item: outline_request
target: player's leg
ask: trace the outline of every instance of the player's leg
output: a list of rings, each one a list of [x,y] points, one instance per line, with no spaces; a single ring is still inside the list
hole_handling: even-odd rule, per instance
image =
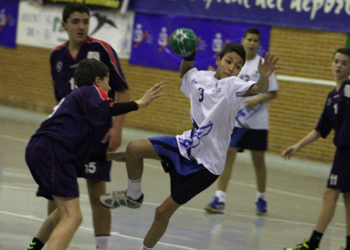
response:
[[[344,201],[346,216],[346,245],[345,250],[349,250],[350,248],[350,192],[345,192],[347,193],[343,193],[343,197]]]
[[[155,215],[153,223],[146,236],[144,240],[143,245],[148,248],[153,248],[160,239],[164,234],[166,230],[169,223],[169,221],[171,217],[174,213],[181,205],[177,204],[172,198],[170,195],[160,206],[156,208]]]
[[[143,173],[143,159],[152,159],[159,160],[160,162],[161,159],[155,150],[152,144],[149,139],[142,139],[138,140],[135,140],[129,143],[126,150],[126,157],[125,159],[128,177],[128,178],[133,180],[137,180],[141,178]]]
[[[340,191],[340,190],[330,188],[326,187],[324,192],[323,199],[323,201],[321,209],[315,228],[315,230],[319,232],[324,233],[327,227],[332,219],[334,215]]]
[[[228,150],[224,169],[217,181],[217,189],[226,193],[227,188],[230,180],[233,168],[234,163],[236,158],[237,152],[237,148],[233,147],[230,147]]]
[[[87,181],[87,185],[90,202],[92,213],[94,231],[95,235],[96,245],[100,250],[106,250],[109,246],[111,226],[111,210],[101,205],[100,202],[99,197],[105,193],[106,193],[106,182],[95,178],[88,178]]]
[[[67,248],[74,234],[82,221],[82,214],[80,208],[79,202],[79,198],[75,197],[74,198],[70,198],[54,196],[54,199],[58,208],[60,219],[58,223],[52,232],[48,243],[47,250],[63,250]]]
[[[256,176],[257,190],[257,191],[261,193],[265,193],[266,191],[267,174],[267,170],[265,162],[265,151],[259,151],[251,150],[252,161],[254,166]]]
[[[209,212],[216,213],[223,213],[225,208],[226,192],[231,176],[233,168],[233,165],[236,158],[237,152],[237,148],[233,147],[229,147],[227,154],[227,156],[224,169],[222,173],[219,177],[217,181],[217,191],[216,189],[214,200],[206,206],[205,205],[204,210]]]
[[[60,219],[60,215],[57,209],[50,213],[49,215],[46,219],[28,247],[28,249],[35,250],[39,250],[43,248],[43,247],[49,239],[50,236]]]
[[[49,215],[57,208],[56,204],[54,200],[48,200],[47,207],[47,214]]]
[[[143,201],[143,195],[141,187],[141,180],[144,166],[143,159],[150,159],[161,160],[149,139],[141,139],[132,141],[128,145],[125,154],[125,161],[127,170],[128,180],[128,187],[126,191],[114,191],[110,193],[103,194],[100,198],[100,203],[104,206],[110,208],[115,208],[121,206],[127,206],[131,208],[136,208],[140,207]]]
[[[319,250],[319,245],[326,229],[333,217],[336,207],[336,205],[340,191],[340,190],[330,188],[326,187],[323,198],[323,202],[321,210],[318,216],[317,222],[315,228],[310,237],[308,241],[305,241],[297,246],[296,248],[284,248],[284,250],[292,250],[296,249],[305,250]]]
[[[260,215],[267,213],[267,207],[266,196],[265,191],[266,193],[267,174],[267,170],[265,162],[265,151],[263,151],[251,150],[251,155],[254,168],[255,172],[257,187],[256,208],[256,212],[259,216]]]

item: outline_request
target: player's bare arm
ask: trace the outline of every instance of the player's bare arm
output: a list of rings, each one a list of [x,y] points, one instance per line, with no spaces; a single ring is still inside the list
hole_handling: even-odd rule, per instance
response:
[[[297,143],[294,145],[289,147],[282,152],[281,155],[284,159],[288,159],[296,153],[303,147],[313,142],[319,138],[320,136],[320,132],[316,130],[312,130],[310,133]]]
[[[193,61],[190,61],[182,60],[180,67],[180,78],[184,78],[183,77],[186,73],[188,71],[193,68],[194,68],[194,66]]]

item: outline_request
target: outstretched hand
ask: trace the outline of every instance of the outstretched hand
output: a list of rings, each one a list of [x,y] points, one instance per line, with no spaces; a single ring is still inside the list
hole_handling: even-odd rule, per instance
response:
[[[300,148],[296,145],[292,146],[291,146],[286,149],[281,153],[281,157],[283,157],[286,161],[286,159],[290,159],[292,155],[293,156],[296,152],[298,152]]]
[[[265,54],[264,61],[263,63],[261,58],[260,57],[258,68],[260,75],[260,76],[268,78],[274,71],[280,69],[284,67],[280,66],[276,66],[276,64],[279,59],[278,55],[276,58],[274,54],[270,55],[268,52]]]
[[[154,85],[153,87],[146,91],[142,98],[138,99],[140,100],[134,101],[138,104],[139,108],[147,107],[153,100],[162,96],[164,94],[162,93],[159,94],[159,93],[164,87],[163,82],[161,82],[159,83]]]

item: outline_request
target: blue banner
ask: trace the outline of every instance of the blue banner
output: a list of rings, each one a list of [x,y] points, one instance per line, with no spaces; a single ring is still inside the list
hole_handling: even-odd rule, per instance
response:
[[[0,46],[11,47],[16,47],[16,36],[17,24],[18,14],[19,2],[17,1],[10,1],[6,2],[4,1],[0,1]]]
[[[171,15],[179,15],[198,18],[227,21],[276,26],[293,27],[311,29],[350,33],[350,0],[146,0],[133,0],[130,4],[130,9],[138,12]]]
[[[196,33],[198,40],[198,49],[194,66],[201,70],[206,70],[210,66],[216,68],[215,61],[223,47],[229,43],[240,43],[246,29],[253,26],[248,24],[224,22],[222,21],[215,21],[179,16],[151,15],[148,14],[136,13],[134,27],[133,39],[129,63],[139,65],[171,70],[179,70],[179,68],[182,58],[174,53],[171,49],[169,44],[170,36],[177,28],[187,28],[191,29]],[[258,53],[263,56],[268,50],[269,46],[270,30],[270,26],[254,25],[254,27],[258,28],[261,34],[261,46]]]

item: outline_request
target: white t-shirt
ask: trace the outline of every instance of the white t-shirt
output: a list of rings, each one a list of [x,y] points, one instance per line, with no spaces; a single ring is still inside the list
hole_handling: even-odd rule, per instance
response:
[[[247,98],[242,96],[256,82],[250,81],[247,82],[237,77],[229,77],[219,80],[214,77],[216,72],[210,71],[198,71],[197,68],[192,68],[183,77],[180,89],[190,99],[191,105],[191,109],[190,113],[193,122],[193,126],[192,130],[186,131],[181,135],[176,136],[178,145],[181,155],[190,160],[196,160],[198,164],[203,164],[212,174],[220,175],[223,171],[226,159],[226,155],[229,145],[236,115],[242,102]]]
[[[264,129],[269,130],[269,125],[268,102],[261,102],[256,105],[253,109],[247,109],[245,102],[243,102],[237,115],[236,120],[235,127],[242,127],[252,129]],[[257,82],[260,76],[258,69],[260,55],[256,55],[254,59],[249,61],[246,61],[241,71],[238,76],[245,81],[252,81]],[[269,87],[268,92],[274,91],[278,91],[278,84],[275,77],[274,72],[269,78]],[[249,99],[254,98],[252,95]]]

